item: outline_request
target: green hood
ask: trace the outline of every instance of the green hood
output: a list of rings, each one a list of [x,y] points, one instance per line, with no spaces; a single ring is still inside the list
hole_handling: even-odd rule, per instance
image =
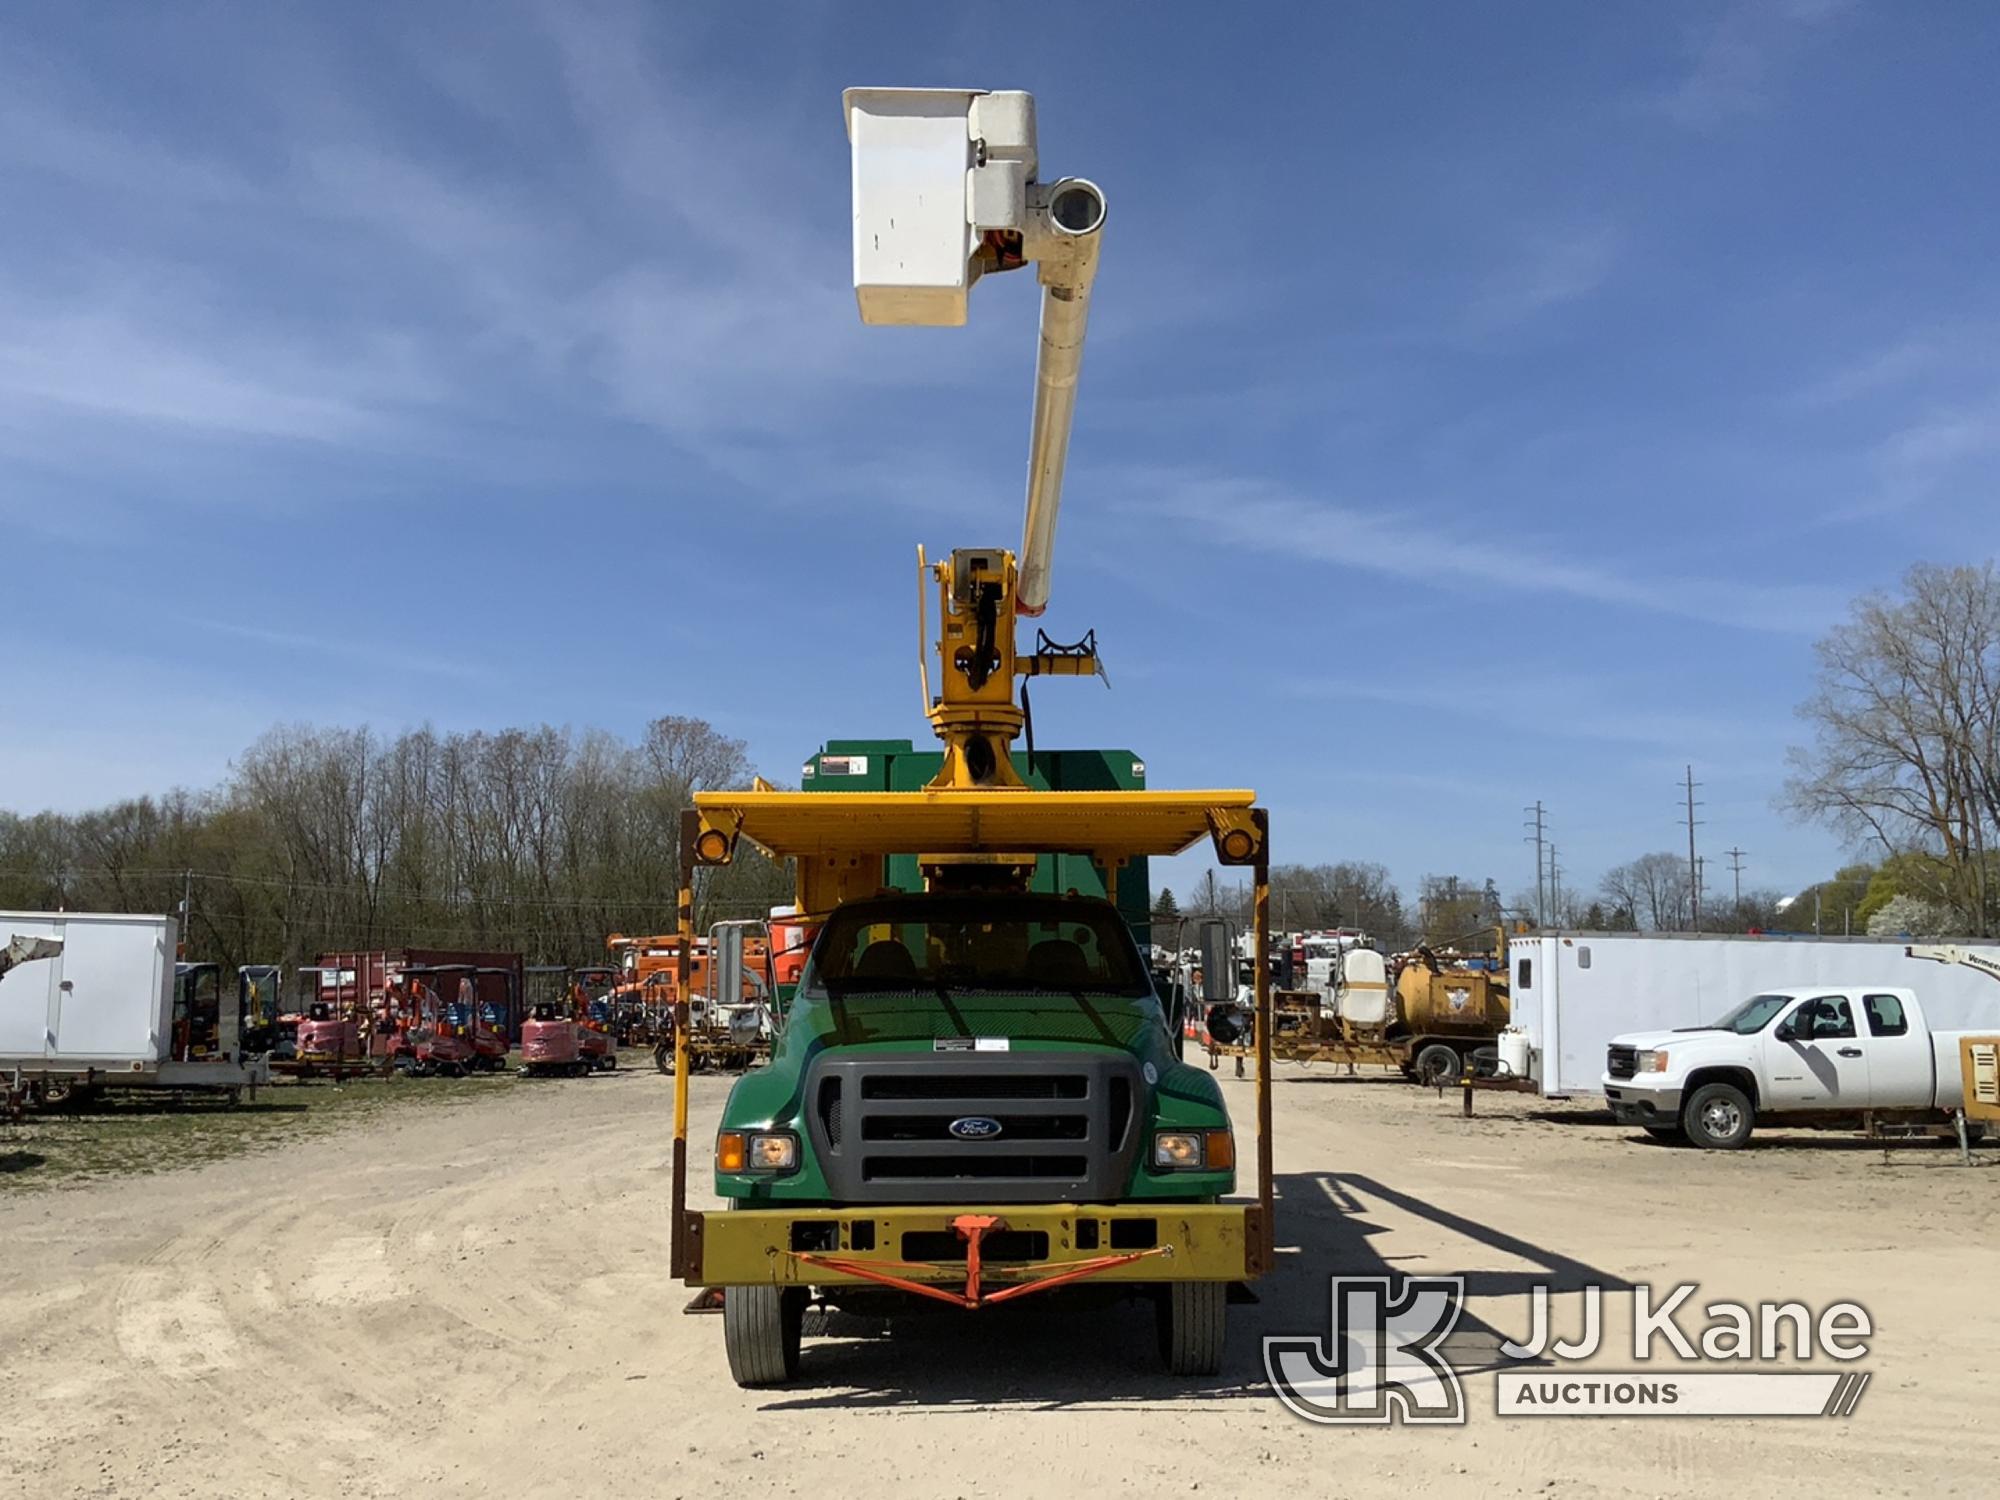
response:
[[[1014,1040],[1135,1050],[1149,1030],[1159,1032],[1163,1024],[1157,1005],[1149,1000],[1114,996],[1031,995],[954,991],[946,995],[922,991],[852,996],[836,1002],[818,998],[798,1003],[786,1027],[787,1042],[845,1046],[892,1045],[956,1038],[1005,1037]]]

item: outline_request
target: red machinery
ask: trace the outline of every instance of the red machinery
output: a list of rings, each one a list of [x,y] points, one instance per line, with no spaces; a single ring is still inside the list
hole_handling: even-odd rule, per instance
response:
[[[571,1002],[579,1027],[578,1039],[580,1054],[590,1066],[604,1072],[617,1067],[617,1042],[614,1030],[614,995],[620,976],[615,967],[599,965],[576,968],[571,971]]]
[[[297,970],[295,1008],[277,1016],[279,1037],[288,1039],[273,1056],[273,1068],[303,1077],[328,1076],[338,1079],[363,1073],[381,1064],[369,1056],[367,1007],[351,988],[343,992],[337,971],[308,967]]]
[[[567,987],[560,998],[544,999],[532,1005],[522,1028],[522,1073],[527,1076],[579,1075],[595,1070],[610,1070],[616,1067],[617,1043],[614,1033],[614,995],[620,975],[611,966],[589,966],[570,970]]]
[[[513,970],[494,967],[477,967],[472,979],[461,983],[461,1002],[470,1018],[471,1034],[477,1065],[487,1071],[503,1071],[510,1050],[509,1025],[519,1006],[515,991],[516,975]],[[498,999],[490,992],[496,983],[504,992]],[[486,985],[487,992],[482,994],[481,985]]]
[[[473,1041],[474,969],[471,965],[408,966],[388,982],[383,993],[384,1007],[392,1025],[387,1048],[394,1066],[418,1076],[462,1077],[480,1064]],[[447,988],[454,998],[445,1000]]]
[[[539,1077],[582,1074],[588,1067],[582,1056],[579,1027],[569,1001],[539,1001],[531,1006],[521,1028],[522,1076]]]
[[[408,972],[452,971],[440,994],[448,1001],[458,1001],[465,976],[472,979],[471,1018],[463,1022],[469,1029],[475,1056],[496,1059],[482,1066],[498,1066],[507,1044],[519,1037],[525,972],[521,954],[511,952],[404,948],[392,950],[322,952],[314,968],[300,971],[317,977],[317,994],[336,1019],[356,1018],[364,1050],[379,1066],[391,1056],[412,1052],[415,1045],[406,1041],[408,1030],[419,1022],[411,1010],[407,993],[393,993],[397,979]]]

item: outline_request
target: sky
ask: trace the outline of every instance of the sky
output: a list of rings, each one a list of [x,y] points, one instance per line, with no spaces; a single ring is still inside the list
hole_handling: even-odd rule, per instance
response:
[[[211,784],[274,721],[486,729],[542,721],[630,733],[663,712],[707,717],[782,781],[827,737],[925,737],[915,670],[914,549],[1017,544],[1037,298],[1026,274],[980,284],[963,330],[865,329],[851,295],[843,86],[1024,87],[1037,95],[1043,175],[1089,175],[1110,200],[1055,565],[1050,634],[1097,633],[1111,684],[1055,683],[1036,695],[1038,743],[1131,747],[1157,787],[1254,786],[1271,809],[1278,860],[1379,859],[1408,887],[1431,871],[1533,886],[1521,810],[1540,798],[1572,887],[1641,852],[1686,847],[1679,778],[1693,764],[1711,873],[1739,846],[1746,884],[1794,889],[1831,871],[1839,842],[1776,807],[1819,634],[1913,563],[1990,557],[2000,454],[1999,10],[1838,2],[1035,6],[482,4],[27,7],[0,15],[0,651],[0,808],[75,810],[129,795]]]

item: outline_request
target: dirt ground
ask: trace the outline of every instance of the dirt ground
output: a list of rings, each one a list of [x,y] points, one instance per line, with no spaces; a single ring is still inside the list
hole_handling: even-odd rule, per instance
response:
[[[1277,1082],[1280,1267],[1232,1317],[1228,1372],[1214,1381],[1178,1382],[1158,1372],[1147,1311],[1020,1307],[883,1324],[810,1317],[802,1384],[785,1392],[743,1393],[728,1380],[718,1317],[682,1316],[689,1294],[664,1274],[671,1083],[650,1071],[512,1087],[451,1109],[393,1108],[273,1150],[169,1173],[38,1190],[20,1173],[0,1199],[0,1494],[36,1496],[1044,1495],[1075,1492],[1564,1495],[1988,1494],[2000,1453],[2000,1150],[1968,1169],[1935,1143],[1883,1149],[1816,1136],[1774,1137],[1734,1156],[1659,1147],[1581,1107],[1486,1094],[1466,1122],[1454,1096],[1286,1067]],[[1494,1414],[1497,1338],[1527,1331],[1526,1285],[1688,1281],[1718,1296],[1862,1302],[1875,1316],[1870,1389],[1849,1420],[1503,1419]],[[1310,1427],[1275,1402],[1261,1372],[1261,1335],[1325,1333],[1329,1275],[1465,1274],[1471,1313],[1453,1347],[1468,1378],[1469,1423],[1452,1429]],[[697,1080],[695,1139],[709,1139],[726,1080]],[[1604,1368],[1632,1368],[1614,1294]],[[1229,1082],[1239,1123],[1251,1119],[1249,1086]],[[1574,1330],[1577,1302],[1559,1299],[1558,1329]]]

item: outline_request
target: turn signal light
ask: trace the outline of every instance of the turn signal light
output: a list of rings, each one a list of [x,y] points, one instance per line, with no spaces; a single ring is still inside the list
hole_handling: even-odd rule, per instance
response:
[[[718,1135],[716,1151],[717,1171],[728,1173],[739,1173],[745,1170],[747,1159],[747,1146],[744,1134],[739,1132],[723,1132]]]
[[[1206,1166],[1212,1170],[1229,1169],[1235,1166],[1234,1156],[1233,1135],[1226,1129],[1206,1132]]]
[[[1219,850],[1221,857],[1227,862],[1235,864],[1249,863],[1256,851],[1256,840],[1248,830],[1237,828],[1226,832],[1220,841]]]

